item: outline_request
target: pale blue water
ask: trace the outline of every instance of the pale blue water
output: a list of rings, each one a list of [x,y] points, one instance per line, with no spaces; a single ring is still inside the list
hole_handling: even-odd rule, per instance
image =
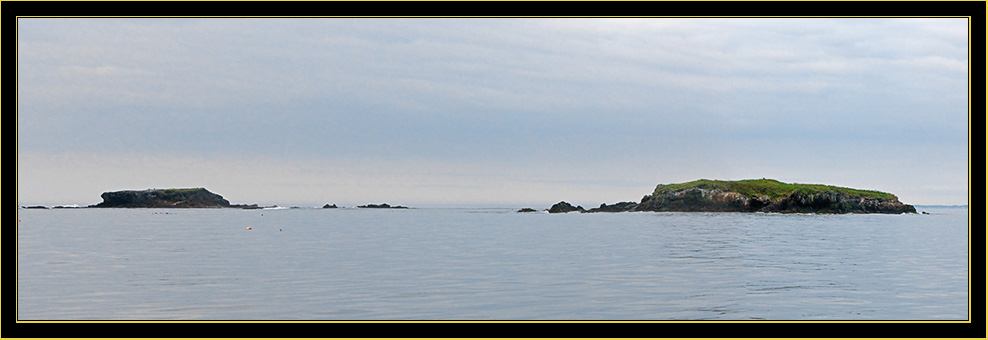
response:
[[[794,215],[726,213],[627,213],[573,214],[515,213],[513,209],[432,208],[403,210],[332,209],[241,210],[233,209],[90,209],[18,210],[18,320],[185,320],[871,320],[966,320],[968,316],[968,209],[917,208],[932,215]]]

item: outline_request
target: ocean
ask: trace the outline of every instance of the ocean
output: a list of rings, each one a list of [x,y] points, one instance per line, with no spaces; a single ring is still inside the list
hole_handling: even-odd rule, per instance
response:
[[[516,208],[314,209],[19,209],[17,231],[17,320],[635,320],[967,320],[969,316],[969,218],[967,208],[916,207],[930,214],[882,215],[860,214],[838,215],[739,213],[515,213]]]

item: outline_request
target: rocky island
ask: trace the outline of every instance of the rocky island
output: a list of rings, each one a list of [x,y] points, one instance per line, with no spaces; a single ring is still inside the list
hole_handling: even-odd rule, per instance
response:
[[[728,181],[703,179],[684,183],[658,185],[651,195],[644,196],[640,202],[623,202],[612,205],[603,204],[598,208],[586,210],[581,207],[572,207],[569,203],[563,202],[558,203],[548,210],[550,213],[576,211],[589,212],[659,211],[704,212],[766,212],[789,213],[884,213],[888,214],[917,213],[913,206],[900,202],[896,195],[878,191],[847,188],[828,185],[785,183],[776,180],[765,179]]]
[[[104,192],[101,196],[103,202],[89,207],[96,208],[241,208],[256,207],[256,205],[232,205],[220,195],[210,192],[204,188],[185,188],[181,189],[160,189],[132,190],[109,192]]]
[[[397,205],[399,206],[392,206],[386,203],[381,203],[383,204],[370,204],[357,206],[357,208],[374,209],[409,209],[408,207]]]

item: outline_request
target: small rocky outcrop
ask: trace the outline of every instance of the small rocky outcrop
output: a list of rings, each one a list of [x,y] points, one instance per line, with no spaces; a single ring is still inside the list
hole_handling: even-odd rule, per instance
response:
[[[189,189],[151,189],[139,191],[132,190],[111,192],[106,192],[101,195],[103,202],[90,207],[99,208],[225,208],[234,207],[226,199],[203,188],[193,188]]]
[[[576,211],[582,211],[586,210],[581,206],[574,207],[569,202],[561,201],[548,209],[548,213],[564,213]]]
[[[331,205],[329,204],[325,204],[325,205],[321,207],[324,209],[334,209],[338,208],[335,203]]]
[[[537,210],[530,208],[523,208],[517,211],[519,213],[533,212],[536,212]]]
[[[386,203],[381,203],[383,204],[373,204],[361,205],[357,207],[360,208],[382,209],[408,209],[408,207],[397,205],[399,206],[392,206]]]

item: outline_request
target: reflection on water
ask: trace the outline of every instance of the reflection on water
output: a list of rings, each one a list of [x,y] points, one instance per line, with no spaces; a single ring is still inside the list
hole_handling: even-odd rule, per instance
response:
[[[967,209],[940,209],[929,215],[798,215],[719,213],[682,213],[520,214],[511,209],[433,209],[393,211],[345,209],[219,210],[77,209],[55,210],[19,210],[18,241],[18,319],[23,320],[203,319],[208,320],[717,320],[967,320]]]

